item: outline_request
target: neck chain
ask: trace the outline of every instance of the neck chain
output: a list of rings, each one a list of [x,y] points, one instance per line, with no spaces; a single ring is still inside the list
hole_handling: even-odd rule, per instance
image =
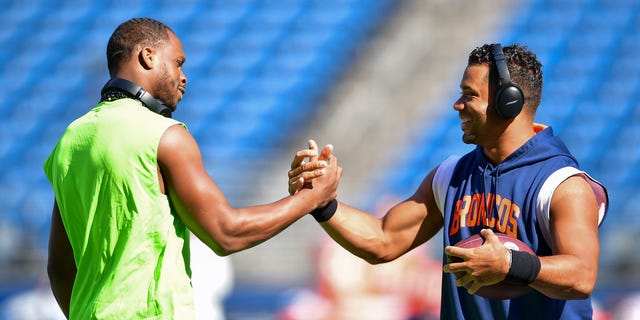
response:
[[[113,90],[109,90],[103,94],[102,95],[100,102],[106,101],[109,102],[115,101],[120,99],[129,98],[135,99],[130,93],[120,90],[115,90],[111,89]]]

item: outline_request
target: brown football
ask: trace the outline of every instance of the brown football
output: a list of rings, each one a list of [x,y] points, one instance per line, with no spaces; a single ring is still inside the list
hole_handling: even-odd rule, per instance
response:
[[[506,280],[502,281],[502,282],[487,286],[481,287],[475,294],[486,298],[498,300],[511,299],[519,297],[530,292],[533,289],[527,285],[516,283]],[[509,249],[523,251],[533,255],[536,254],[524,243],[517,239],[502,233],[495,233],[495,234],[503,245]],[[484,238],[478,233],[456,243],[455,246],[465,248],[473,248],[481,246],[484,242]],[[451,261],[456,262],[456,260],[461,261],[456,257],[448,257]]]

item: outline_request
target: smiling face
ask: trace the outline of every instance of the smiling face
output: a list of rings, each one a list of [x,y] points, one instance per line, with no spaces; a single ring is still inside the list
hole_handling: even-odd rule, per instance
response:
[[[463,133],[462,139],[464,143],[470,144],[474,144],[482,146],[491,141],[492,137],[495,137],[494,132],[496,126],[491,126],[491,119],[496,117],[495,112],[490,108],[489,71],[490,69],[488,64],[478,64],[476,65],[469,65],[465,70],[460,85],[461,91],[461,95],[457,101],[453,105],[454,110],[458,111]]]
[[[169,39],[157,52],[158,63],[156,71],[156,80],[152,90],[154,97],[164,102],[170,108],[175,111],[178,103],[181,100],[184,93],[187,79],[183,72],[182,67],[186,59],[181,42],[173,32],[167,31],[169,35]]]

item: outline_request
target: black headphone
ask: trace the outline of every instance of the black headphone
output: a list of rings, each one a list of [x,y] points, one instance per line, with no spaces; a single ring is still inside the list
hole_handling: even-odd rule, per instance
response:
[[[120,78],[111,78],[101,90],[101,97],[104,99],[106,94],[111,90],[120,90],[130,94],[135,98],[141,101],[143,105],[152,111],[166,117],[171,118],[172,110],[161,101],[155,98],[143,88],[130,81]]]
[[[495,44],[493,50],[493,54],[499,77],[498,88],[495,95],[495,109],[498,115],[504,118],[514,118],[521,112],[524,102],[524,96],[519,86],[515,83],[511,81],[507,65],[502,48],[501,44]]]

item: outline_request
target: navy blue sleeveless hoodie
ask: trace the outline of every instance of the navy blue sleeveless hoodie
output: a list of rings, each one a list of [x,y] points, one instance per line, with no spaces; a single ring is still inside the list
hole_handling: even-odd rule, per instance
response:
[[[494,166],[485,155],[482,148],[478,147],[458,160],[446,192],[444,219],[444,246],[448,246],[488,228],[496,232],[505,233],[524,242],[539,256],[551,255],[552,251],[541,232],[536,211],[536,203],[540,189],[551,174],[564,167],[578,167],[578,163],[561,140],[554,136],[552,128],[548,127],[538,133],[501,163]],[[441,319],[592,319],[591,299],[581,300],[558,300],[549,298],[534,290],[525,296],[510,300],[492,300],[467,293],[465,288],[455,286],[455,276],[443,272],[442,305]],[[446,264],[446,254],[443,258]]]

